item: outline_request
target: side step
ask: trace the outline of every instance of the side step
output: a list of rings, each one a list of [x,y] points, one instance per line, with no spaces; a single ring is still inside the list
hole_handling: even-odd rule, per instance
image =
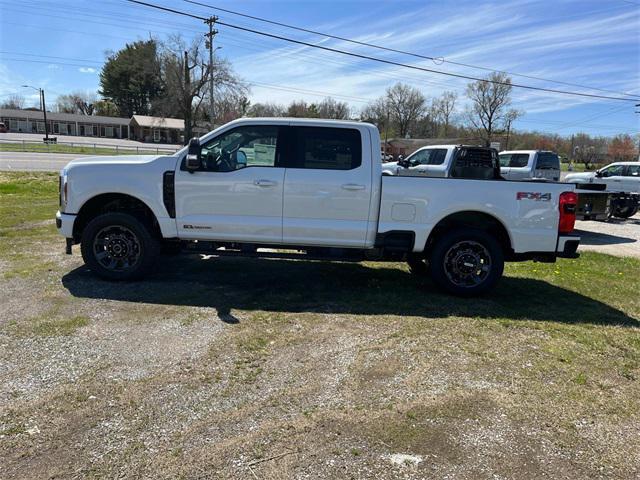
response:
[[[299,250],[295,251],[289,250],[284,251],[269,248],[241,249],[235,249],[217,248],[209,242],[201,242],[195,243],[189,242],[183,249],[183,253],[195,253],[219,257],[234,257],[255,258],[278,259],[317,260],[325,261],[360,262],[366,259],[360,250],[347,251],[351,249],[337,249],[333,248],[321,249],[313,249],[319,252],[310,252],[306,250]]]

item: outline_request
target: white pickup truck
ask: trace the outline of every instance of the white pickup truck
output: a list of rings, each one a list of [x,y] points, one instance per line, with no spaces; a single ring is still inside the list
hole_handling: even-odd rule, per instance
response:
[[[500,166],[497,151],[484,147],[460,145],[430,145],[418,149],[404,160],[395,162],[386,162],[382,164],[382,175],[423,176],[441,178],[454,178],[497,179],[500,175]]]
[[[140,278],[154,266],[164,245],[216,255],[319,258],[339,260],[405,260],[414,274],[430,274],[437,285],[454,294],[472,295],[488,291],[502,275],[504,261],[527,260],[554,261],[557,256],[575,258],[580,237],[572,235],[576,197],[572,186],[559,184],[529,184],[503,181],[382,176],[379,131],[372,125],[360,122],[272,118],[235,120],[192,142],[172,156],[128,156],[98,157],[74,160],[60,172],[60,209],[56,217],[57,229],[67,240],[67,254],[78,242],[86,265],[100,277],[115,280]]]

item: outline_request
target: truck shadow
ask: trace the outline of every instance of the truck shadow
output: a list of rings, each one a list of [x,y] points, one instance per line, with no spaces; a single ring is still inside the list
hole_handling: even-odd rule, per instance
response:
[[[618,244],[635,243],[637,239],[602,233],[579,230],[574,231],[581,236],[580,243],[584,245],[607,245]]]
[[[216,309],[221,320],[227,323],[238,323],[232,313],[232,309],[290,312],[344,313],[351,314],[416,316],[431,318],[454,316],[601,324],[640,327],[640,321],[609,305],[540,280],[510,277],[503,278],[494,292],[481,298],[462,299],[440,293],[429,280],[415,278],[404,270],[381,264],[371,267],[355,263],[336,263],[305,261],[228,258],[200,258],[193,255],[165,259],[155,274],[140,282],[111,282],[98,279],[84,266],[71,271],[62,278],[63,285],[75,297],[170,305],[208,307]]]

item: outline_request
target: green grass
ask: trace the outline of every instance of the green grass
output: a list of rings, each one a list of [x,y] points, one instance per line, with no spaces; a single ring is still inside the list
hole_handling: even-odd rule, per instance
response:
[[[63,153],[76,154],[99,155],[120,155],[143,154],[168,154],[168,150],[164,149],[155,150],[152,144],[138,149],[134,147],[120,147],[116,148],[102,147],[95,147],[89,144],[85,146],[76,145],[52,144],[42,144],[26,143],[24,144],[16,142],[17,143],[0,143],[0,152],[23,152],[46,153]]]
[[[583,172],[587,171],[584,163],[578,163],[574,162],[573,167],[573,172]],[[561,163],[561,170],[564,171],[569,171],[568,168],[569,164],[567,163]],[[588,171],[592,171],[596,169],[596,167],[595,167]]]

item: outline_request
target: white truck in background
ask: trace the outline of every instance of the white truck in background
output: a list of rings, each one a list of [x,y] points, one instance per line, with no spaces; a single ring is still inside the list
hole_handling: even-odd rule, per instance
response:
[[[461,145],[430,145],[418,149],[405,159],[395,162],[386,162],[382,164],[382,175],[388,175],[430,177],[441,178],[467,178],[491,180],[500,178],[500,168],[497,153],[494,149],[484,147]]]
[[[541,150],[515,150],[513,151],[503,151],[499,153],[500,166],[501,174],[505,179],[514,181],[533,180],[559,181],[561,172],[559,156],[554,152]]]
[[[627,219],[635,215],[640,209],[640,162],[615,162],[592,172],[571,173],[565,176],[564,182],[575,184],[581,191],[589,191],[600,190],[596,193],[589,193],[593,197],[606,197],[608,203],[610,216]]]
[[[489,291],[502,275],[504,262],[523,260],[555,261],[556,257],[576,258],[579,237],[573,233],[576,197],[571,185],[444,178],[382,176],[379,132],[372,124],[344,121],[267,118],[235,120],[198,139],[192,139],[189,146],[170,156],[121,156],[80,159],[70,162],[60,174],[60,209],[56,216],[57,229],[67,240],[68,254],[74,244],[80,244],[84,261],[95,274],[114,281],[141,278],[156,266],[163,244],[214,255],[224,255],[351,260],[407,261],[413,274],[430,274],[436,284],[451,293],[468,296]]]

